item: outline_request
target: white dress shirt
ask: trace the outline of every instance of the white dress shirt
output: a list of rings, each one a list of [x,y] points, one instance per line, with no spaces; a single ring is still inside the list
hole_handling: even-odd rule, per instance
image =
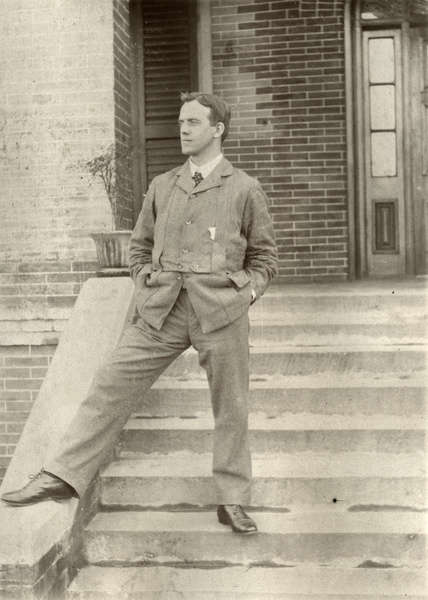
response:
[[[217,157],[201,166],[196,165],[190,158],[190,166],[192,177],[195,175],[195,172],[200,172],[204,180],[211,172],[220,162],[223,157],[223,155],[221,152]]]

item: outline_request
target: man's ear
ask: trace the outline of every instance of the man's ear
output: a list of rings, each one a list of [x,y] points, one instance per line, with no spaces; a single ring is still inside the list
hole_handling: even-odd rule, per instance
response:
[[[217,138],[221,137],[223,135],[225,128],[224,124],[222,122],[218,122],[215,127],[216,127],[216,130],[214,134],[214,137]]]

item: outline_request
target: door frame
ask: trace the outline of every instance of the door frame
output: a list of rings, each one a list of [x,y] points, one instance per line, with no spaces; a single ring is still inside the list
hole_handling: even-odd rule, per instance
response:
[[[412,140],[411,153],[414,164],[419,163],[422,167],[419,174],[415,168],[412,174],[412,183],[415,196],[415,253],[416,275],[424,275],[428,274],[427,247],[428,213],[426,209],[428,201],[425,190],[427,184],[421,182],[428,177],[428,46],[428,28],[418,28],[410,32],[410,42],[411,64],[412,71],[410,75],[412,114]],[[421,111],[421,104],[425,105],[425,111]],[[416,54],[411,54],[417,45]]]
[[[131,109],[132,143],[135,150],[133,154],[133,188],[134,192],[133,215],[134,225],[141,210],[143,199],[148,187],[148,183],[145,165],[147,158],[144,141],[146,137],[145,132],[145,107],[140,98],[144,98],[144,60],[142,39],[143,35],[142,13],[137,7],[142,0],[131,0],[130,5],[131,64]],[[189,7],[196,11],[194,23],[194,36],[196,48],[196,55],[191,74],[192,85],[194,89],[189,91],[202,91],[208,93],[212,92],[213,85],[212,80],[212,53],[211,14],[210,3],[203,0],[189,0]]]
[[[361,0],[344,0],[345,78],[346,94],[347,164],[348,186],[349,242],[349,279],[378,278],[378,275],[370,275],[368,268],[367,240],[368,236],[368,217],[366,209],[365,188],[365,173],[364,104],[362,39],[363,25],[360,17],[361,11]],[[402,242],[405,268],[404,276],[415,276],[417,272],[416,266],[415,235],[415,214],[413,204],[411,200],[413,188],[412,149],[411,133],[412,129],[412,112],[411,99],[407,92],[411,87],[410,56],[410,26],[408,22],[397,19],[383,19],[372,23],[364,21],[364,26],[380,29],[388,29],[395,28],[400,30],[402,42],[402,96],[403,106],[402,117],[403,153],[408,158],[403,165],[404,195],[404,223],[401,227],[405,238]]]

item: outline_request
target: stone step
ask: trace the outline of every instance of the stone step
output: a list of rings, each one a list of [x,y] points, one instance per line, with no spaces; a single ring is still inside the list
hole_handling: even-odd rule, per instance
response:
[[[252,345],[250,356],[250,372],[254,375],[269,375],[294,376],[309,375],[317,373],[360,373],[372,374],[396,372],[398,374],[427,374],[427,346],[351,346],[323,346],[308,348],[298,347],[277,343],[278,344]],[[197,352],[191,347],[175,360],[173,364],[165,371],[165,376],[182,379],[190,379],[195,376],[201,377],[204,372],[199,366]]]
[[[413,319],[426,319],[428,302],[427,286],[425,281],[378,282],[357,282],[336,284],[314,284],[294,286],[278,285],[271,286],[265,295],[256,302],[250,310],[250,314],[255,316],[262,313],[272,315],[277,312],[282,314],[293,315],[296,322],[310,322],[312,316],[315,322],[331,322],[321,320],[332,316],[333,322],[352,323],[359,323],[368,318],[374,323],[389,322],[393,323],[402,320],[407,323]],[[351,320],[346,319],[348,314]]]
[[[415,322],[407,323],[399,322],[391,323],[387,322],[382,324],[360,321],[354,324],[348,322],[340,324],[332,316],[330,323],[320,324],[318,321],[314,323],[303,323],[289,322],[291,317],[285,314],[263,316],[251,320],[250,341],[257,343],[285,343],[295,346],[311,347],[316,346],[327,346],[396,345],[425,344],[427,340],[427,331],[426,324],[420,320]]]
[[[338,374],[332,373],[327,376],[287,376],[283,377],[267,376],[251,376],[249,400],[250,411],[263,412],[269,417],[302,412],[317,414],[381,414],[402,415],[427,414],[427,404],[428,396],[425,377],[415,374],[399,376],[395,372],[369,376],[365,374]],[[201,378],[179,381],[173,378],[163,377],[155,383],[139,409],[138,414],[156,416],[194,416],[198,413],[211,411],[210,395],[206,378],[203,374]]]
[[[426,600],[428,596],[424,571],[420,569],[396,568],[330,568],[316,567],[268,568],[226,567],[214,569],[163,567],[126,567],[122,568],[89,566],[82,569],[68,590],[68,600],[159,600],[343,600],[347,598],[354,600]]]
[[[397,454],[377,454],[374,461],[372,453],[349,452],[337,454],[305,453],[289,455],[281,454],[253,455],[253,480],[251,504],[253,508],[289,508],[298,505],[340,503],[341,507],[353,511],[377,507],[395,509],[399,507],[424,507],[426,500],[425,453]],[[126,459],[112,463],[103,470],[101,477],[101,503],[103,507],[128,509],[133,508],[169,509],[183,510],[187,507],[200,508],[212,505],[215,492],[212,476],[212,454],[197,455],[187,452],[166,455],[150,455],[140,459]]]
[[[337,505],[319,511],[316,507],[304,508],[288,513],[279,513],[251,512],[259,528],[258,533],[250,536],[240,536],[232,533],[230,527],[219,524],[215,512],[160,512],[156,511],[136,512],[131,511],[98,513],[86,528],[84,536],[84,553],[89,563],[99,565],[142,565],[213,564],[282,566],[298,564],[356,568],[370,561],[393,567],[419,568],[426,564],[426,513],[404,511],[380,512],[346,512]]]
[[[404,416],[382,415],[378,416],[374,415],[369,419],[364,415],[328,415],[304,413],[270,418],[263,414],[251,414],[249,421],[251,446],[254,453],[295,453],[313,451],[322,452],[363,452],[408,453],[424,451],[426,436],[424,415]],[[214,421],[212,415],[205,414],[190,418],[169,417],[165,418],[130,418],[119,437],[118,452],[123,458],[130,453],[136,456],[157,452],[163,454],[185,450],[201,454],[212,451]]]

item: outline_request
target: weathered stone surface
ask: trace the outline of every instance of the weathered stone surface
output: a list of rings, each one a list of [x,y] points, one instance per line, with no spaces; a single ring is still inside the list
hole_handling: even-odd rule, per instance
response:
[[[425,480],[421,476],[421,465],[424,459],[423,454],[377,454],[374,462],[372,453],[314,453],[272,454],[253,455],[253,484],[251,502],[253,508],[290,511],[301,505],[337,503],[343,508],[359,505],[381,506],[387,511],[386,505],[417,510],[425,506],[427,488]],[[167,456],[156,454],[136,459],[123,459],[108,466],[101,475],[101,503],[107,507],[171,508],[204,507],[212,505],[215,492],[211,472],[212,454],[197,455],[186,451]]]
[[[110,279],[91,279],[86,282],[55,354],[0,490],[4,492],[26,485],[29,474],[35,474],[55,452],[55,446],[86,395],[97,367],[106,355],[117,342],[126,324],[133,297],[133,284],[130,279],[114,278]],[[0,563],[4,577],[0,590],[14,584],[18,576],[21,585],[34,585],[41,576],[38,564],[51,549],[65,540],[70,533],[77,507],[77,499],[62,503],[47,502],[24,508],[13,508],[0,503]]]
[[[158,566],[153,568],[125,568],[119,569],[93,566],[83,570],[72,584],[68,593],[70,600],[123,600],[125,593],[128,600],[141,600],[141,590],[144,590],[144,600],[224,600],[344,600],[350,590],[354,590],[351,600],[379,600],[383,598],[387,600],[426,600],[426,578],[423,570],[399,569],[352,569],[314,567],[310,569],[298,568],[246,568],[241,567],[214,569],[185,568],[185,569]]]
[[[240,536],[232,533],[230,529],[218,523],[215,511],[193,513],[173,512],[120,512],[98,513],[87,529],[85,548],[87,559],[94,564],[126,564],[209,563],[242,565],[315,565],[356,567],[368,559],[393,566],[422,568],[424,563],[426,515],[422,513],[398,512],[347,512],[335,507],[319,510],[315,506],[305,510],[296,509],[288,513],[270,512],[251,513],[259,528],[259,532],[251,536]]]

